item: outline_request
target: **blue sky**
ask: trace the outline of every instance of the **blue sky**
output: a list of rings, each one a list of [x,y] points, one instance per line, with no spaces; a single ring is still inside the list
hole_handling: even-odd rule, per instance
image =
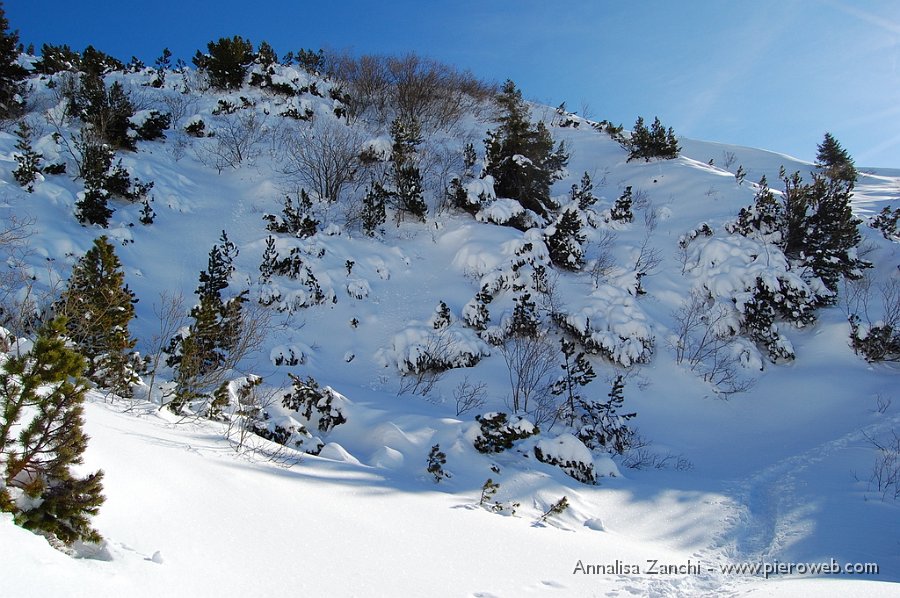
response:
[[[577,1],[562,3],[528,0],[336,2],[201,0],[106,1],[88,0],[7,0],[4,4],[12,29],[18,29],[23,43],[65,43],[80,51],[87,43],[127,61],[133,54],[150,64],[165,46],[186,60],[212,39],[239,34],[256,43],[265,39],[280,53],[301,48],[347,49],[357,53],[402,53],[413,51],[465,68],[488,80],[514,79],[527,98],[556,106],[565,100],[568,109],[631,126],[637,116],[658,117],[682,136],[769,149],[812,160],[825,131],[830,131],[855,158],[858,166],[900,167],[900,3],[895,0],[759,0],[749,3],[714,0]]]

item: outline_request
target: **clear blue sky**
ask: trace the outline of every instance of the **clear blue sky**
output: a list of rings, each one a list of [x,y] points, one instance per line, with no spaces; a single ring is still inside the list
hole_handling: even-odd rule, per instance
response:
[[[65,43],[81,51],[88,43],[125,61],[134,55],[151,64],[165,46],[189,62],[194,52],[220,36],[242,35],[255,43],[266,40],[280,53],[301,48],[347,49],[357,53],[419,53],[456,65],[492,81],[514,80],[528,98],[556,106],[565,100],[570,111],[588,107],[587,116],[632,125],[637,116],[656,116],[682,136],[766,148],[811,160],[825,131],[830,131],[854,157],[858,166],[900,167],[900,2],[894,0],[758,0],[748,3],[725,0],[576,0],[565,4],[538,0],[382,1],[339,0],[335,2],[202,0],[103,1],[93,0],[7,0],[4,4],[12,29],[18,29],[23,43]]]

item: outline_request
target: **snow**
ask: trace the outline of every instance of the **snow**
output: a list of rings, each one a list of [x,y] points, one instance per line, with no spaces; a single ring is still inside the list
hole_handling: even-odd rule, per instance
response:
[[[49,175],[28,195],[11,178],[12,159],[0,162],[1,216],[31,214],[36,226],[23,267],[41,293],[59,285],[98,233],[113,238],[129,284],[139,298],[132,330],[144,355],[159,328],[160,292],[181,293],[189,307],[210,248],[225,229],[240,249],[231,290],[272,299],[273,328],[258,351],[241,364],[241,375],[257,374],[277,399],[268,424],[320,434],[302,447],[324,446],[318,457],[260,440],[238,447],[219,422],[177,418],[160,408],[157,388],[151,404],[90,394],[85,415],[90,441],[84,469],[104,469],[106,501],[94,523],[108,542],[93,558],[71,558],[0,514],[0,571],[5,596],[221,596],[280,594],[401,596],[772,595],[896,595],[900,574],[900,503],[882,500],[867,481],[876,455],[869,438],[882,439],[900,427],[896,364],[868,364],[849,349],[846,315],[839,306],[819,310],[815,325],[781,329],[798,358],[789,364],[768,364],[745,338],[733,341],[756,387],[726,401],[672,357],[673,313],[696,288],[707,289],[721,305],[737,311],[757,279],[777,291],[785,285],[820,291],[762,243],[724,232],[739,210],[753,202],[752,181],[765,174],[775,189],[779,167],[807,172],[812,166],[773,152],[681,139],[682,157],[672,161],[627,163],[619,144],[588,127],[550,129],[573,150],[567,177],[552,189],[561,198],[584,171],[593,175],[599,214],[629,185],[636,191],[635,222],[616,227],[610,273],[560,273],[550,266],[542,228],[524,232],[494,224],[525,214],[516,200],[496,197],[490,178],[466,181],[467,194],[487,203],[477,217],[432,209],[426,224],[388,222],[374,240],[361,234],[345,204],[315,206],[322,230],[310,240],[277,239],[282,258],[296,246],[326,297],[314,302],[307,278],[274,277],[268,286],[257,282],[266,235],[262,213],[279,213],[284,172],[274,153],[221,172],[203,163],[197,144],[180,127],[210,116],[220,96],[188,96],[195,102],[162,142],[143,143],[122,162],[143,180],[153,180],[154,225],[138,224],[139,206],[116,201],[109,229],[81,227],[72,210],[83,183],[72,176],[70,159],[45,126],[33,145],[50,160],[69,160],[69,175]],[[509,410],[510,378],[502,356],[464,322],[476,293],[489,287],[491,325],[509,315],[517,287],[529,288],[540,265],[554,277],[557,306],[571,333],[585,336],[597,350],[589,357],[599,376],[584,392],[603,400],[615,375],[626,374],[625,403],[658,466],[631,469],[622,457],[589,450],[559,423],[501,453],[483,456],[473,448],[474,416]],[[828,562],[879,562],[879,575],[765,578],[718,572],[719,565],[748,562]],[[278,412],[277,392],[290,384],[289,374],[314,377],[345,423],[323,433],[294,412]],[[714,569],[697,575],[587,575],[573,573],[577,563],[641,562],[700,562]],[[861,173],[853,208],[863,216],[900,203],[900,172]],[[402,391],[421,356],[436,352],[455,368],[441,373],[427,397]],[[877,281],[897,275],[897,244],[862,226]],[[635,296],[634,257],[645,240],[649,212],[658,218],[647,243],[661,252],[662,264],[641,281],[648,294]],[[461,137],[443,133],[425,142],[427,152],[443,143],[461,153],[465,138],[482,139],[490,125],[472,115],[461,126]],[[562,460],[592,465],[598,484],[585,484],[533,456],[535,447]],[[483,407],[458,415],[454,392],[465,379],[485,384]],[[496,501],[521,504],[514,517],[477,507],[487,478],[500,484]],[[392,146],[384,128],[358,122],[365,146],[384,159]],[[435,483],[424,467],[430,448],[439,443],[453,477]],[[230,97],[247,96],[275,122],[283,100],[249,87]],[[706,163],[732,150],[749,175],[741,186],[730,172]],[[293,104],[332,119],[333,100],[307,94]],[[180,97],[180,77],[170,75],[163,90],[139,87],[156,107],[165,93]],[[613,227],[600,222],[583,245],[588,264],[602,257],[593,241]],[[325,80],[287,68],[272,79],[301,86]],[[449,306],[453,324],[439,331],[428,321],[440,300]],[[35,91],[60,123],[63,107],[41,81]],[[540,514],[564,495],[572,506],[540,526]],[[442,182],[432,172],[426,186],[431,207],[442,197]],[[678,240],[707,221],[714,236],[693,235],[681,257]],[[0,134],[0,156],[12,156],[15,138]],[[678,471],[665,458],[684,457],[693,467]],[[552,305],[538,300],[540,313],[547,318]],[[510,414],[519,427],[534,427]]]
[[[515,200],[507,198],[497,198],[476,214],[476,219],[480,222],[485,222],[497,224],[505,224],[509,222],[513,219],[524,214],[525,210],[519,202]]]

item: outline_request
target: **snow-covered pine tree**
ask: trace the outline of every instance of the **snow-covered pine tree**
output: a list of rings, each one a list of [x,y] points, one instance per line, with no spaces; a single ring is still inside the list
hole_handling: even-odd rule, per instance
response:
[[[533,125],[530,121],[530,112],[519,90],[512,81],[507,80],[496,100],[499,113],[497,130],[489,131],[485,140],[486,158],[485,173],[494,177],[497,196],[515,199],[525,208],[545,217],[558,207],[550,197],[550,185],[562,177],[568,158],[564,142],[555,147],[551,134],[543,123]]]
[[[83,430],[83,402],[88,386],[83,376],[84,358],[66,345],[64,320],[60,318],[47,323],[40,331],[32,349],[24,355],[8,355],[0,370],[0,462],[3,466],[0,487],[0,510],[12,513],[17,523],[25,528],[54,537],[66,544],[82,541],[100,542],[100,534],[90,526],[90,518],[97,513],[104,500],[102,493],[102,470],[79,478],[72,468],[82,462],[88,439]]]
[[[513,299],[514,305],[512,317],[509,323],[508,332],[509,336],[515,337],[534,338],[538,336],[540,329],[540,319],[537,313],[536,304],[531,299],[531,294],[527,292],[522,292]]]
[[[150,83],[151,87],[160,88],[164,86],[166,76],[172,66],[171,61],[172,53],[168,47],[167,47],[162,50],[161,55],[154,61],[155,71],[155,78]]]
[[[137,300],[125,282],[125,276],[113,246],[104,235],[95,240],[93,246],[74,266],[67,287],[60,300],[58,311],[66,316],[66,328],[70,337],[87,361],[86,376],[103,388],[107,388],[123,398],[132,396],[131,386],[139,379],[136,369],[140,367],[132,350],[137,342],[131,338],[128,327],[135,315],[134,306]]]
[[[729,232],[737,233],[747,237],[758,237],[764,240],[780,232],[784,217],[783,207],[776,199],[767,182],[764,174],[759,182],[753,205],[741,209],[736,222],[728,226]]]
[[[67,94],[69,114],[77,117],[90,127],[92,133],[115,149],[135,150],[135,139],[131,134],[131,118],[135,112],[134,105],[121,83],[115,82],[107,89],[103,76],[105,69],[102,61],[89,61],[83,58],[82,63],[83,72],[77,86],[72,88]]]
[[[141,224],[147,226],[153,223],[156,215],[155,212],[150,204],[150,200],[145,198],[142,204],[141,214],[139,220]]]
[[[804,183],[796,171],[791,177],[783,176],[785,187],[783,196],[784,208],[783,237],[782,246],[786,255],[811,269],[813,275],[820,278],[830,294],[819,298],[822,303],[831,304],[835,299],[841,277],[858,278],[863,270],[872,265],[858,257],[856,250],[861,238],[858,228],[861,221],[853,215],[850,201],[854,183],[843,178],[833,178],[817,173],[813,174],[813,183]]]
[[[812,212],[809,217],[804,247],[805,263],[810,266],[814,274],[820,278],[833,295],[825,303],[833,303],[836,299],[839,283],[842,277],[853,279],[859,278],[862,274],[862,270],[872,265],[859,257],[855,251],[862,238],[857,227],[862,221],[853,215],[850,200],[852,194],[853,184],[843,178],[830,178],[814,173],[809,195]]]
[[[276,240],[274,236],[270,235],[266,238],[266,245],[259,268],[260,272],[259,279],[261,283],[268,283],[275,272],[275,268],[278,258],[278,253],[276,247]]]
[[[474,178],[474,167],[477,161],[477,154],[473,143],[469,142],[464,146],[463,157],[463,166],[464,164],[463,178]]]
[[[443,467],[446,463],[447,459],[446,454],[440,450],[440,444],[436,444],[432,446],[427,459],[427,465],[426,470],[435,478],[435,483],[439,483],[442,479],[451,477],[448,473],[444,471]]]
[[[763,281],[758,279],[756,288],[751,290],[753,296],[744,304],[741,324],[744,333],[752,340],[766,350],[769,357],[772,361],[787,360],[793,360],[795,356],[792,346],[782,335],[779,331],[775,321],[779,313],[778,308],[783,308],[783,303],[778,303],[772,291],[767,288]]]
[[[273,232],[292,235],[299,238],[306,238],[316,234],[319,221],[314,219],[311,215],[312,209],[312,201],[305,189],[301,189],[297,195],[296,204],[290,195],[285,195],[281,217],[271,214],[265,214],[263,219],[268,220],[267,229]]]
[[[552,261],[556,266],[569,270],[579,270],[584,263],[583,254],[584,256],[583,244],[586,238],[582,230],[583,226],[583,213],[572,205],[563,210],[550,230],[549,234],[545,234],[545,241]]]
[[[435,312],[432,318],[432,327],[436,330],[441,330],[447,328],[451,323],[451,313],[449,307],[444,301],[440,301],[438,306],[436,307]]]

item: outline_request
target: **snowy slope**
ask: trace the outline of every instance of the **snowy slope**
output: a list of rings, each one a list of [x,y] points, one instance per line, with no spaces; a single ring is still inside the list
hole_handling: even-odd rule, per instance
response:
[[[43,540],[0,520],[0,570],[9,595],[248,595],[304,591],[319,595],[463,595],[482,596],[638,594],[889,595],[900,581],[900,504],[882,500],[867,484],[875,453],[869,439],[900,428],[900,399],[880,413],[875,401],[896,399],[896,366],[867,364],[849,348],[847,318],[839,306],[820,310],[815,327],[782,329],[798,355],[795,361],[747,371],[756,386],[726,401],[674,359],[668,341],[675,326],[672,315],[707,270],[688,271],[678,255],[678,239],[705,221],[716,233],[693,247],[734,244],[722,227],[754,199],[752,182],[765,175],[776,190],[779,169],[809,171],[813,166],[773,152],[686,140],[678,160],[630,164],[618,143],[584,125],[550,130],[570,148],[569,176],[553,188],[561,200],[586,171],[594,180],[598,211],[609,208],[628,185],[643,199],[632,224],[610,224],[617,237],[611,250],[617,269],[599,289],[588,273],[561,274],[556,283],[561,301],[575,313],[654,337],[652,359],[630,367],[625,402],[653,454],[681,458],[693,468],[632,470],[602,454],[593,455],[599,486],[585,486],[533,458],[533,445],[563,432],[559,427],[504,454],[489,457],[474,451],[475,412],[457,417],[453,389],[466,377],[486,384],[486,411],[508,410],[509,380],[502,357],[489,347],[476,367],[448,371],[426,398],[406,391],[398,363],[421,336],[440,301],[446,302],[456,323],[485,278],[504,270],[529,233],[479,222],[465,214],[432,211],[427,224],[389,223],[375,240],[345,222],[342,205],[320,206],[321,233],[305,241],[279,238],[280,247],[301,246],[330,301],[277,316],[261,350],[242,365],[274,387],[288,383],[288,373],[313,377],[347,397],[348,422],[322,437],[328,444],[320,457],[281,452],[288,462],[268,462],[260,452],[236,452],[212,421],[179,421],[152,403],[123,404],[92,395],[86,418],[91,441],[85,467],[104,469],[107,501],[95,523],[109,543],[98,558],[74,560],[50,549]],[[116,240],[128,283],[140,299],[132,331],[144,352],[158,329],[159,293],[182,292],[190,307],[199,272],[222,229],[241,248],[231,286],[258,292],[258,267],[268,234],[262,214],[279,212],[285,182],[279,159],[264,142],[256,159],[220,172],[204,163],[212,139],[193,140],[177,130],[197,114],[214,122],[215,95],[199,95],[165,142],[144,142],[122,161],[141,180],[152,180],[156,221],[148,227],[137,223],[140,206],[117,204],[109,230],[78,226],[72,211],[82,183],[69,176],[48,176],[27,195],[12,178],[14,136],[0,132],[0,198],[3,213],[35,218],[29,263],[41,289],[58,284],[101,232]],[[721,564],[751,562],[827,562],[878,562],[878,576],[786,576],[778,581],[720,572]],[[886,171],[861,175],[853,205],[860,218],[900,203],[900,175]],[[650,561],[701,564],[700,574],[664,576],[640,573],[589,575],[576,572],[577,564],[639,564],[643,572]],[[471,116],[451,135],[434,135],[424,145],[434,155],[481,139],[492,124]],[[897,275],[898,246],[862,225],[879,280]],[[642,283],[647,295],[629,295],[634,261],[645,238],[663,261]],[[520,504],[515,516],[502,516],[476,506],[486,478],[500,482],[499,501]],[[453,476],[436,486],[424,469],[428,450],[439,442]],[[113,75],[152,105],[177,90],[150,91],[140,75]],[[36,111],[31,118],[47,158],[64,158],[50,138],[53,130]],[[620,366],[595,358],[598,378],[588,389],[603,397]],[[243,91],[274,126],[278,99],[252,88]],[[332,118],[329,99],[306,96],[316,127]],[[270,358],[290,347],[306,358],[296,366],[276,366]],[[541,524],[540,514],[563,495],[573,507]],[[493,324],[513,305],[508,292],[490,304]],[[427,178],[430,205],[439,203],[437,168]],[[481,347],[475,336],[459,325],[458,346]],[[53,91],[38,87],[40,110],[54,107]],[[381,139],[386,132],[357,123],[366,138]],[[302,285],[281,279],[282,291],[295,293]],[[739,164],[749,173],[742,185],[733,176]],[[730,152],[736,158],[728,170],[719,166]],[[646,214],[655,214],[655,228],[646,226]],[[600,257],[589,244],[587,260]]]

